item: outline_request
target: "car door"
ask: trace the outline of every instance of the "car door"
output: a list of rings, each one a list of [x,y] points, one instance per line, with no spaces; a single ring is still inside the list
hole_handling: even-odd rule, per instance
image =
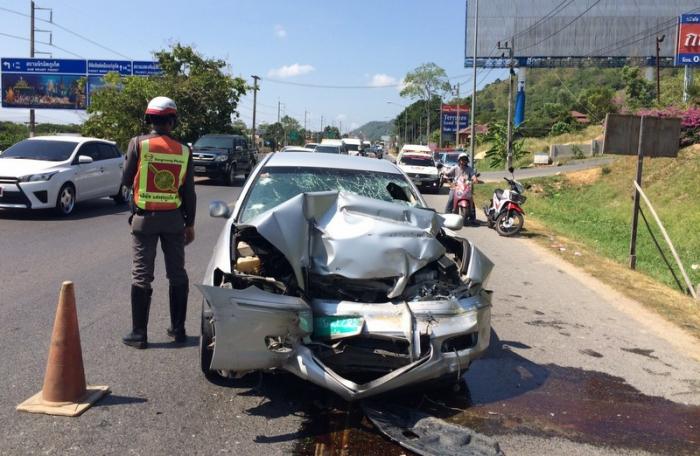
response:
[[[76,196],[78,200],[83,200],[94,197],[99,194],[102,183],[103,171],[103,165],[100,161],[101,152],[97,142],[87,142],[80,146],[72,165],[77,168],[74,177],[74,182],[76,189]],[[94,162],[90,163],[79,164],[79,156],[89,156]]]
[[[100,161],[103,165],[103,176],[102,181],[101,196],[110,196],[115,195],[119,192],[124,164],[124,158],[117,148],[113,145],[105,143],[100,143],[99,146],[101,153],[101,159]]]

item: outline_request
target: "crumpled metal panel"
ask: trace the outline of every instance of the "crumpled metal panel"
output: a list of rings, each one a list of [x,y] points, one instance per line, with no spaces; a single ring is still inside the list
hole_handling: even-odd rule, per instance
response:
[[[343,192],[318,192],[300,194],[275,208],[258,216],[244,225],[253,227],[282,253],[291,264],[299,284],[304,284],[304,269],[320,275],[337,275],[352,279],[397,278],[395,286],[387,296],[393,298],[401,295],[411,275],[428,264],[445,254],[445,248],[436,238],[443,221],[434,211],[387,202]]]

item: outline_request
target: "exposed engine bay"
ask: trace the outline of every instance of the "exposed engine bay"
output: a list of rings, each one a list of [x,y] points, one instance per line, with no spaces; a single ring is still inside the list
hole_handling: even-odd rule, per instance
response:
[[[455,236],[443,228],[440,216],[431,210],[371,199],[343,192],[319,192],[300,195],[242,225],[231,227],[229,250],[231,263],[213,270],[213,285],[200,287],[210,307],[207,320],[211,326],[211,369],[235,374],[258,369],[283,368],[299,376],[333,390],[350,401],[408,384],[463,373],[471,361],[487,348],[490,331],[490,292],[483,288],[493,264],[467,240]]]

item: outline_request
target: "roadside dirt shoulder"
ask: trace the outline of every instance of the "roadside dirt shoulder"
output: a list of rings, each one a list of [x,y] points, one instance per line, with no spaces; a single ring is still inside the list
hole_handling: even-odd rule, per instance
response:
[[[597,255],[593,251],[579,243],[560,235],[551,233],[545,226],[530,218],[528,222],[528,239],[533,247],[546,261],[550,262],[593,289],[616,308],[644,326],[689,356],[700,362],[700,302],[658,283],[641,273],[630,270],[619,264]]]

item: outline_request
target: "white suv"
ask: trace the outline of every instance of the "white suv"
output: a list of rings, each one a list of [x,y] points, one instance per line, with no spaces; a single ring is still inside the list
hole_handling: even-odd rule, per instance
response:
[[[16,208],[37,209],[54,208],[62,215],[72,214],[76,202],[96,198],[111,197],[118,203],[125,203],[128,198],[128,189],[121,185],[121,180],[125,159],[113,142],[95,138],[60,136],[44,136],[26,139],[5,150],[0,156],[0,208]]]

